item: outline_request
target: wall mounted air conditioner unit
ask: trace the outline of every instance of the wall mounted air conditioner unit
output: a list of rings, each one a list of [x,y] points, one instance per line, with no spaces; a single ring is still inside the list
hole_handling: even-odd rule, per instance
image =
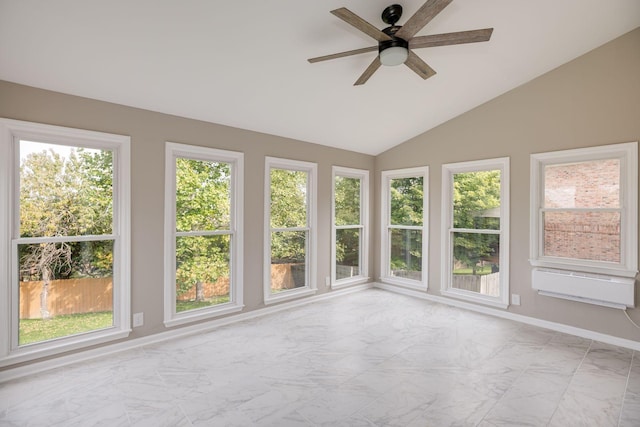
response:
[[[624,310],[628,307],[634,307],[634,297],[635,279],[622,277],[584,273],[545,268],[534,268],[532,272],[532,287],[537,290],[539,294],[549,296],[600,305]]]

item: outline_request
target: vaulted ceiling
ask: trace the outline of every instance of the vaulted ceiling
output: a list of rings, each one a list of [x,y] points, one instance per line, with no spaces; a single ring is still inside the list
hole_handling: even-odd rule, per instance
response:
[[[392,0],[228,0],[113,0],[109,1],[61,0],[56,1],[0,0],[0,79],[66,93],[376,155],[430,129],[640,26],[640,0],[455,0],[416,35],[426,35],[491,27],[495,29],[489,42],[420,49],[415,52],[438,73],[425,81],[405,66],[381,67],[364,86],[352,86],[378,53],[374,52],[312,64],[307,62],[308,58],[376,45],[376,41],[328,12],[344,6],[380,29],[386,27],[379,15]],[[423,4],[425,0],[395,0],[405,8],[400,26]]]

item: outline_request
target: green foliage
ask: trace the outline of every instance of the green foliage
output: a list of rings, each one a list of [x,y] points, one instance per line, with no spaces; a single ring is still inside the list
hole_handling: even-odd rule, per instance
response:
[[[271,184],[270,197],[270,222],[271,228],[282,229],[307,227],[307,184],[308,176],[307,172],[279,169],[272,169],[270,173]],[[273,263],[299,263],[305,261],[307,235],[307,231],[273,231],[271,235],[271,258]]]
[[[113,212],[113,165],[112,152],[104,150],[87,150],[79,148],[71,150],[69,157],[65,158],[52,149],[31,153],[23,161],[20,168],[20,237],[49,237],[112,234]],[[113,259],[112,241],[105,240],[93,242],[71,242],[45,243],[20,246],[21,275],[31,279],[47,281],[56,278],[85,277],[101,277],[111,275]]]
[[[176,243],[176,286],[177,294],[180,295],[192,289],[205,283],[214,283],[221,277],[229,277],[229,263],[230,239],[228,235],[220,236],[200,236],[178,237]]]
[[[390,185],[391,224],[405,226],[422,226],[424,221],[423,217],[424,195],[424,182],[423,177],[392,178]],[[391,243],[391,252],[390,267],[392,271],[421,271],[422,262],[422,233],[418,231],[394,229],[390,235]]]
[[[334,185],[335,211],[335,222],[336,226],[361,225],[360,213],[361,205],[361,180],[358,178],[336,176]],[[359,257],[360,243],[360,230],[356,228],[349,229],[340,229],[336,230],[336,262],[341,265],[354,266],[358,266],[360,261]]]
[[[231,210],[230,187],[231,183],[230,179],[231,167],[228,163],[195,160],[182,158],[177,158],[176,163],[176,231],[199,231],[228,230],[230,226]]]
[[[481,171],[455,174],[453,178],[453,218],[454,228],[459,228],[475,230],[500,230],[499,210],[500,204],[501,175],[499,169],[490,171]],[[490,257],[499,251],[499,235],[455,232],[454,237],[454,259],[472,268],[474,274],[476,274],[476,267],[479,261]]]
[[[180,158],[176,159],[176,230],[181,232],[226,231],[230,229],[231,223],[231,165],[227,163]],[[214,283],[221,277],[229,277],[230,235],[205,236],[201,235],[179,236],[176,241],[176,294],[181,295],[196,287],[196,300],[200,300],[197,289],[205,283]]]
[[[360,213],[361,183],[359,178],[354,178],[337,176],[335,180],[335,189],[334,193],[335,201],[335,225],[359,225],[361,222]]]
[[[407,178],[397,178],[391,180],[390,191],[391,215],[391,225],[400,225],[419,226],[423,225],[423,200],[424,194],[423,177],[409,177]]]

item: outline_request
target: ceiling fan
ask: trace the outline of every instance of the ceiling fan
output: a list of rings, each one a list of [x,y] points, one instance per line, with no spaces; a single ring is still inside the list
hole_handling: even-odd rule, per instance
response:
[[[402,26],[396,25],[402,14],[402,6],[397,4],[389,5],[382,13],[382,21],[390,26],[380,30],[346,8],[340,8],[329,12],[378,41],[378,46],[374,46],[308,59],[312,63],[354,55],[378,50],[378,55],[353,85],[363,85],[381,65],[391,66],[404,64],[425,80],[437,73],[411,50],[413,49],[488,41],[494,29],[491,28],[414,37],[420,30],[449,4],[453,0],[427,0],[425,4]]]

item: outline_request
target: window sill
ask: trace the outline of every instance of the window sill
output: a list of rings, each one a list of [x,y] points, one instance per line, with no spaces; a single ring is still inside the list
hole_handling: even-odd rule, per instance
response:
[[[370,278],[366,277],[354,277],[356,278],[352,278],[340,280],[332,283],[331,285],[331,289],[339,289],[354,285],[363,284],[369,282]]]
[[[623,267],[615,268],[600,266],[595,266],[591,264],[571,262],[563,262],[560,260],[553,259],[549,260],[545,258],[544,260],[538,259],[530,259],[530,265],[534,267],[564,270],[589,274],[590,273],[598,275],[602,275],[629,278],[634,278],[638,275],[638,270],[628,269]]]
[[[265,297],[264,304],[268,305],[294,299],[315,294],[318,291],[315,289],[305,288],[301,288],[282,292],[275,294],[271,294]]]
[[[224,306],[195,310],[177,315],[174,318],[164,321],[165,327],[172,327],[197,321],[239,312],[244,308],[244,305],[230,304],[225,304]]]
[[[5,357],[0,358],[0,367],[11,365],[51,356],[70,351],[101,344],[125,338],[129,336],[131,329],[119,329],[111,328],[107,330],[96,332],[50,341],[45,343],[33,344],[18,348]]]
[[[508,303],[498,299],[494,297],[489,297],[474,293],[473,292],[455,289],[447,289],[441,291],[441,295],[444,296],[467,301],[469,302],[481,304],[502,309],[506,309],[510,306]]]
[[[421,291],[427,291],[428,285],[421,281],[410,280],[406,279],[401,279],[396,277],[386,276],[388,277],[383,277],[379,279],[382,283],[393,285],[400,286],[411,289]]]

